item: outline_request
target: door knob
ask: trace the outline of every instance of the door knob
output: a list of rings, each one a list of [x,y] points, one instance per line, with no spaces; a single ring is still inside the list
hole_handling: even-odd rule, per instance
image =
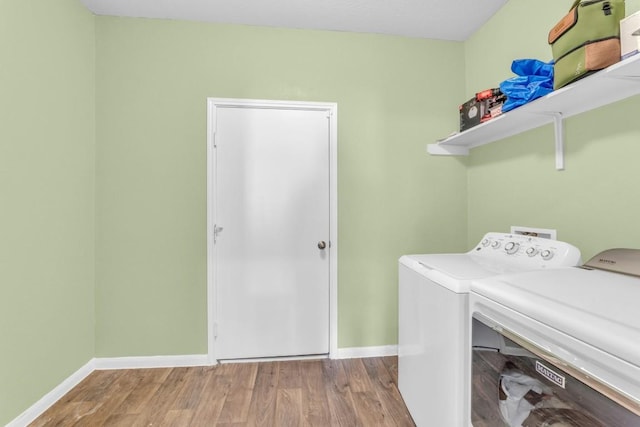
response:
[[[326,242],[324,241],[319,241],[317,247],[318,245],[318,248],[322,250],[326,248]]]

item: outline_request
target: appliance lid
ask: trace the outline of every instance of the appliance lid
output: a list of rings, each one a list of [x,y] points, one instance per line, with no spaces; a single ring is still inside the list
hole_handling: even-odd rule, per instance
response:
[[[452,291],[458,293],[468,293],[471,280],[484,278],[501,274],[578,265],[582,263],[579,249],[565,242],[522,235],[488,232],[476,246],[466,253],[457,253],[404,255],[400,259],[400,264]]]
[[[589,269],[591,268],[640,277],[640,249],[632,249],[616,248],[603,251],[591,258],[583,267]]]
[[[437,254],[409,255],[401,257],[401,262],[415,270],[418,269],[423,273],[427,273],[430,271],[435,271],[457,280],[467,280],[483,278],[501,273],[510,272],[504,264],[474,256],[466,254]]]
[[[637,315],[640,298],[640,278],[596,269],[585,269],[581,267],[566,267],[556,269],[535,271],[497,276],[473,281],[471,285],[471,291],[518,312],[624,360],[640,368],[640,316]]]

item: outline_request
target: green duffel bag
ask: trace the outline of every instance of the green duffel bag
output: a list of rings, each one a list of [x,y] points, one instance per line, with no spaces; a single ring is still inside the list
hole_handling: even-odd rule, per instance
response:
[[[563,17],[549,32],[548,41],[552,48],[554,62],[554,89],[560,88],[572,82],[620,61],[620,28],[619,23],[625,16],[625,5],[624,0],[576,0],[568,14]]]

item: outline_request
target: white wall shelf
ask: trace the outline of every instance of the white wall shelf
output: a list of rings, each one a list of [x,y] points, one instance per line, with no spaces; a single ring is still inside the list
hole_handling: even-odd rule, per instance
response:
[[[556,91],[463,132],[457,133],[437,143],[427,145],[427,152],[433,155],[468,155],[470,149],[493,142],[551,123],[555,123],[556,153],[556,168],[560,170],[564,168],[564,144],[563,119],[640,94],[640,55],[635,55]]]

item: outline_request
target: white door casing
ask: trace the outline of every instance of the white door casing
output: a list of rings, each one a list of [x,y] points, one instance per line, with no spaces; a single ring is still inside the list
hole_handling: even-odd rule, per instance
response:
[[[249,100],[208,98],[208,213],[207,217],[208,265],[208,355],[211,363],[218,359],[285,356],[326,353],[335,358],[337,346],[337,105],[333,103]],[[318,242],[327,240],[327,249],[317,248]],[[228,304],[242,297],[245,304]]]

